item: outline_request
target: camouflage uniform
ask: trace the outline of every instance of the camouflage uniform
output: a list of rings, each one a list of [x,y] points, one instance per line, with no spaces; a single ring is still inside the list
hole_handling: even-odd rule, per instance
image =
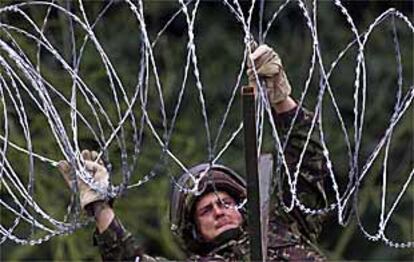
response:
[[[322,261],[327,260],[314,245],[322,227],[322,223],[325,217],[321,215],[314,216],[304,214],[295,208],[291,213],[284,213],[281,202],[290,203],[290,193],[282,190],[278,190],[273,195],[269,218],[267,260],[280,261]],[[299,200],[307,206],[315,208],[323,208],[327,206],[326,189],[327,171],[322,153],[322,148],[314,132],[309,143],[302,165],[297,186],[297,193]],[[95,242],[99,247],[103,260],[133,260],[138,256],[141,261],[161,261],[166,259],[156,257],[152,257],[142,253],[131,234],[122,227],[116,218],[107,230],[101,234],[94,234]],[[204,254],[189,254],[188,260],[195,261],[249,261],[249,239],[244,227],[230,230],[217,237],[211,245],[206,245]],[[294,170],[307,136],[308,131],[311,125],[312,116],[310,112],[301,109],[285,150],[285,158],[290,170]],[[274,114],[279,134],[286,134],[295,113],[295,109],[279,115]],[[288,189],[285,175],[278,176],[279,189]]]

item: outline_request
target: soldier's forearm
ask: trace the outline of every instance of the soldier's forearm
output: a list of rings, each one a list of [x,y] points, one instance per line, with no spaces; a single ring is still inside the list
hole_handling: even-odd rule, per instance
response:
[[[279,114],[282,113],[287,112],[293,109],[297,106],[297,104],[289,95],[285,100],[279,103],[275,104],[272,105],[273,109]]]
[[[101,201],[93,203],[92,204],[93,214],[95,218],[97,228],[99,233],[101,233],[105,231],[111,223],[113,220],[115,216],[115,214],[113,210],[108,203]]]

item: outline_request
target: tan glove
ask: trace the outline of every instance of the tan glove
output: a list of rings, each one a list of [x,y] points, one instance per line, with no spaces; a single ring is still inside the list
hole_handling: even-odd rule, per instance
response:
[[[95,151],[83,150],[81,154],[84,160],[84,168],[92,177],[95,185],[100,188],[103,192],[107,191],[109,184],[109,175],[101,159],[96,164],[95,161],[97,159],[98,153]],[[80,203],[83,210],[87,205],[98,201],[105,200],[105,196],[93,189],[81,179],[77,177],[78,188],[80,195]],[[67,161],[59,161],[58,168],[68,185],[71,187],[71,174],[73,171],[73,169]]]
[[[256,49],[255,49],[249,57],[247,64],[247,73],[249,80],[249,86],[257,87],[257,81],[256,76],[254,73],[252,62],[253,61],[258,76],[262,78],[265,82],[268,93],[269,99],[271,104],[277,104],[285,100],[291,93],[291,87],[283,68],[281,60],[278,55],[273,49],[266,45],[261,45]]]

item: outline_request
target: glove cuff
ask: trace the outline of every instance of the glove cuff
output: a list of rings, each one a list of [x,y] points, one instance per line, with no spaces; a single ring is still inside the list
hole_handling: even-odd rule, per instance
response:
[[[84,192],[81,192],[80,196],[80,200],[81,208],[85,210],[87,209],[85,207],[90,204],[100,201],[106,201],[106,200],[105,196],[91,189],[88,190]]]
[[[279,73],[282,74],[280,77],[274,78],[267,78],[266,81],[267,89],[270,103],[274,105],[278,104],[282,102],[287,99],[288,95],[289,97],[291,93],[291,87],[286,75],[286,74],[283,70]]]

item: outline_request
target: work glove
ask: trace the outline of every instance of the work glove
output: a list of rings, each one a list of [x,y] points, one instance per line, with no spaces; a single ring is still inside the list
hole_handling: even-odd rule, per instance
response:
[[[84,167],[85,169],[93,179],[93,184],[97,186],[103,192],[107,192],[109,184],[109,175],[101,159],[95,164],[98,154],[96,151],[83,150],[81,153],[84,161]],[[102,194],[93,189],[86,183],[81,179],[77,177],[77,184],[80,196],[80,204],[82,209],[86,209],[89,204],[99,201],[105,201],[105,195]],[[71,174],[74,170],[67,161],[60,161],[58,165],[59,170],[63,176],[66,182],[71,189]]]
[[[264,80],[268,94],[269,100],[272,105],[278,104],[286,99],[291,93],[291,87],[284,70],[282,64],[282,62],[279,56],[273,49],[266,45],[261,45],[257,48],[255,48],[253,43],[252,48],[252,54],[249,56],[247,64],[247,73],[249,81],[249,86],[257,87],[257,81],[256,76],[254,72],[253,63],[258,77],[260,77],[259,81]]]

